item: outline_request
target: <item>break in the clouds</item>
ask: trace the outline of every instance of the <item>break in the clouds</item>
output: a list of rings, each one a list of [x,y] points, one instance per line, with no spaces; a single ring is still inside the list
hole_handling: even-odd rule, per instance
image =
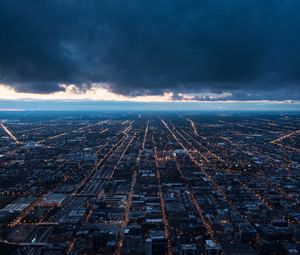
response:
[[[7,84],[19,92],[42,93],[49,93],[65,89],[59,84],[75,84],[80,88],[88,89],[91,83],[104,83],[113,92],[129,96],[160,94],[171,92],[178,97],[183,93],[195,94],[200,93],[226,94],[225,99],[239,99],[243,100],[270,99],[278,100],[287,99],[300,100],[300,0],[225,0],[183,1],[159,0],[145,1],[137,0],[121,1],[109,0],[105,1],[97,0],[82,1],[68,0],[19,1],[15,0],[1,0],[0,8],[0,83]]]

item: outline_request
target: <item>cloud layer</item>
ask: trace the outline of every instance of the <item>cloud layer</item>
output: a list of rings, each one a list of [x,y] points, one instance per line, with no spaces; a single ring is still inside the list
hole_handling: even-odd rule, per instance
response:
[[[160,0],[144,1],[136,0],[124,1],[108,0],[104,1],[98,0],[81,1],[71,0],[18,1],[14,0],[2,0],[0,6],[0,83],[8,84],[19,92],[50,93],[64,89],[58,84],[76,84],[79,88],[88,89],[91,83],[105,83],[113,92],[129,96],[148,94],[161,94],[167,91],[172,92],[176,95],[182,93],[231,93],[231,99],[249,100],[254,99],[300,99],[299,83],[300,79],[300,0],[242,0],[182,1]]]

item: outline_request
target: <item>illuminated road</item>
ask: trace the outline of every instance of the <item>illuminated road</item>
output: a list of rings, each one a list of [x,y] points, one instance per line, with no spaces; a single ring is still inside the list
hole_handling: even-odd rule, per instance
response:
[[[45,246],[49,244],[47,243],[42,243],[36,242],[38,243],[24,242],[17,243],[15,242],[10,242],[6,240],[0,240],[0,243],[13,245],[24,246]]]
[[[159,192],[160,202],[162,213],[162,219],[164,227],[164,235],[167,240],[167,247],[168,245],[167,253],[168,255],[172,255],[173,254],[172,249],[172,242],[170,236],[169,229],[169,225],[167,217],[165,202],[161,185],[161,181],[160,172],[158,165],[157,154],[157,149],[153,140],[153,136],[152,139],[154,149],[154,153],[156,169],[156,173],[157,181]]]
[[[213,185],[223,196],[226,202],[234,209],[238,211],[235,205],[227,195],[223,187],[222,187],[214,180],[212,175],[211,175],[201,167],[201,165],[193,155],[192,156],[193,151],[197,151],[189,141],[179,132],[174,127],[172,131],[168,125],[165,121],[161,119],[162,122],[172,135],[181,147],[188,151],[188,153],[192,161],[199,167]],[[271,211],[273,210],[273,206],[269,199],[257,189],[253,188],[242,179],[238,179],[240,186],[249,192],[259,201],[263,204]],[[291,199],[291,197],[286,194],[282,189],[275,187],[271,185],[279,194],[287,199]],[[176,134],[178,134],[182,140],[189,145],[190,150],[187,150],[186,146],[180,142]],[[230,175],[235,174],[232,170],[224,168],[223,170]],[[288,213],[283,209],[286,218],[291,222],[293,221],[288,215]],[[286,136],[280,137],[284,139],[292,135],[295,135],[296,131]],[[222,159],[212,153],[211,154],[217,159],[223,161]],[[212,163],[206,158],[204,158],[207,163]],[[198,143],[196,140],[192,138],[192,142]],[[181,130],[184,134],[190,136],[183,130]],[[253,178],[262,179],[257,176],[253,176]],[[204,157],[198,152],[202,158]],[[266,182],[265,178],[263,181]]]
[[[199,136],[198,132],[194,123],[191,119],[188,119],[186,120],[190,122],[192,127],[194,131],[194,134],[197,136]]]
[[[176,167],[179,172],[182,179],[182,181],[187,188],[189,192],[188,193],[192,202],[196,208],[198,213],[198,215],[202,222],[203,222],[210,237],[214,242],[217,242],[217,238],[216,240],[212,227],[212,226],[208,221],[205,216],[205,213],[198,202],[195,196],[193,189],[190,185],[185,182],[186,178],[179,165],[177,161],[176,162]]]
[[[66,253],[84,253],[94,240],[94,229],[102,229],[110,235],[109,250],[106,241],[93,248],[99,254],[109,253],[114,255],[143,253],[146,239],[159,237],[163,242],[165,253],[169,255],[180,253],[180,244],[196,244],[196,255],[206,250],[202,241],[211,239],[219,250],[225,249],[222,242],[227,242],[233,245],[240,243],[238,229],[243,225],[256,228],[255,224],[272,225],[275,220],[281,220],[291,228],[297,229],[300,225],[299,216],[299,171],[298,148],[300,129],[300,117],[288,119],[278,116],[278,122],[291,126],[285,129],[278,125],[259,123],[243,114],[240,119],[232,115],[201,116],[181,113],[162,113],[140,115],[133,113],[127,119],[113,118],[107,124],[99,125],[99,119],[104,120],[108,115],[97,115],[93,118],[84,118],[65,120],[47,126],[41,122],[30,124],[19,119],[17,128],[9,122],[0,123],[2,131],[4,145],[1,170],[8,177],[21,176],[14,184],[4,183],[0,193],[3,197],[13,198],[11,204],[26,203],[28,206],[12,215],[5,223],[7,233],[0,242],[15,245],[19,254],[30,255],[39,254],[50,247],[64,245]],[[41,203],[44,196],[53,193],[65,193],[65,200],[60,204],[51,204]],[[39,146],[33,149],[15,144],[44,139],[48,146]],[[254,248],[266,237],[257,230],[256,240],[248,244]],[[30,130],[40,129],[42,124],[45,130],[30,134]],[[26,128],[27,134],[18,134],[25,131],[15,132]],[[297,239],[293,236],[291,240],[295,243]]]
[[[134,167],[134,171],[132,177],[130,188],[130,191],[128,192],[125,209],[124,215],[124,219],[121,225],[120,235],[119,240],[116,246],[116,249],[114,253],[116,255],[120,255],[123,246],[125,234],[125,229],[129,221],[129,214],[132,203],[132,199],[134,192],[134,188],[136,183],[138,166],[142,154],[144,150],[145,144],[147,138],[149,122],[148,120],[147,123],[146,127],[143,141],[137,157],[136,160],[136,164]]]
[[[62,137],[70,133],[71,132],[64,132],[53,136],[51,136],[45,139],[37,141],[39,142],[37,143],[42,143],[47,141],[48,140],[52,140],[57,138]],[[77,131],[81,131],[97,125],[103,124],[108,122],[108,120],[103,120],[105,121],[100,121],[96,123],[87,125],[76,130],[72,130],[72,132]],[[108,130],[104,131],[105,132]]]
[[[181,136],[184,141],[188,144],[191,149],[192,150],[189,150],[183,145],[175,134],[164,120],[160,119],[161,121],[164,125],[169,131],[180,146],[187,151],[190,158],[193,163],[198,166],[201,171],[206,177],[213,186],[224,198],[224,199],[228,204],[231,207],[235,210],[238,211],[234,204],[231,200],[227,195],[223,187],[222,187],[214,180],[212,175],[207,172],[193,155],[190,151],[198,151],[192,146],[194,145],[190,144],[175,128],[175,132]],[[244,182],[240,181],[241,186],[242,186],[252,193],[255,197],[268,207],[271,211],[271,207],[267,200],[265,199],[259,194],[253,190],[247,185]],[[230,170],[226,169],[227,173],[230,174]],[[209,225],[207,226],[208,230],[211,229]],[[210,164],[210,161],[206,159],[209,164]],[[201,209],[200,212],[201,214]]]
[[[275,144],[280,147],[290,150],[299,152],[300,154],[300,149],[296,148],[286,145],[284,145],[278,142],[272,144]]]
[[[13,133],[2,123],[0,124],[3,129],[11,138],[12,139],[18,144],[22,144],[21,143]]]
[[[292,136],[300,134],[300,130],[297,130],[281,137],[270,142],[270,143],[275,144],[281,142],[283,140]]]
[[[71,194],[71,197],[76,197],[77,193],[86,183],[97,171],[101,171],[101,167],[99,170],[100,164],[101,166],[103,162],[105,162],[108,157],[116,150],[121,143],[125,141],[128,137],[126,139],[127,132],[129,132],[132,126],[128,126],[124,131],[120,131],[125,135],[115,144],[114,144],[105,157],[103,157],[98,161],[96,163],[93,171],[92,171],[77,185],[73,194]],[[25,223],[24,220],[28,214],[34,210],[34,208],[38,206],[41,202],[45,195],[49,194],[49,192],[46,194],[40,194],[39,198],[36,199],[34,203],[33,203],[29,206],[12,221],[12,222],[8,225],[12,227]],[[54,221],[50,222],[44,222],[42,218],[41,221],[32,224],[37,226],[42,225],[56,225],[59,223],[57,223],[56,219]],[[70,208],[72,206],[73,200],[72,198],[70,202],[65,205],[61,212],[63,214],[66,210],[66,208]],[[121,157],[122,158],[129,145],[132,141],[134,137],[132,137],[130,141],[127,145],[125,150]],[[103,179],[103,186],[106,181],[107,180]],[[107,176],[109,179],[108,174],[110,174],[111,173],[107,173]],[[55,218],[59,218],[60,214]],[[52,190],[55,191],[55,188]]]

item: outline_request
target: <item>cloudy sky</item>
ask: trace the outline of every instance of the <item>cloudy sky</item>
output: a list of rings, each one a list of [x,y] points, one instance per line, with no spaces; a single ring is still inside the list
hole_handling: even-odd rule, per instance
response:
[[[24,98],[61,100],[68,99],[80,100],[157,101],[229,101],[268,101],[294,103],[300,101],[300,0],[191,0],[187,1],[155,0],[148,1],[134,0],[123,1],[107,0],[91,0],[87,1],[73,0],[45,0],[41,1],[27,0],[1,0],[0,8],[0,99],[11,100]]]

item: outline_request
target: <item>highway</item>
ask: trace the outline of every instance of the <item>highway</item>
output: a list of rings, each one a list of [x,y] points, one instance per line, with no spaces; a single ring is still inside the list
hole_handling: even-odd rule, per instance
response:
[[[134,194],[134,189],[136,184],[137,178],[137,172],[139,165],[140,159],[145,147],[145,143],[147,138],[148,132],[149,121],[147,121],[146,127],[145,129],[143,141],[137,157],[136,160],[136,164],[135,164],[129,191],[127,195],[127,198],[125,207],[124,218],[122,223],[121,224],[120,234],[119,239],[116,246],[116,251],[115,249],[114,255],[120,255],[121,253],[124,241],[125,233],[125,229],[129,221],[129,215],[130,209],[132,205],[132,198]]]
[[[0,124],[3,129],[9,136],[10,138],[11,136],[11,140],[12,139],[18,144],[22,144],[22,142],[20,142],[14,134],[2,123]]]

